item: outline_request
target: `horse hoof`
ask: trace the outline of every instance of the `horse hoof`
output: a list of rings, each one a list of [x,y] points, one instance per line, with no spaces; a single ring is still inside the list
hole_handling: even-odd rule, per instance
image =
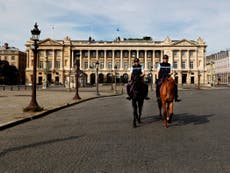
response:
[[[137,127],[136,123],[133,123],[133,128],[136,128]]]

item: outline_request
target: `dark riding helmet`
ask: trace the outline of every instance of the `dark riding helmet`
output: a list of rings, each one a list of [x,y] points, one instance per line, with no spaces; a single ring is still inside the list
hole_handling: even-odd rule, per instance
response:
[[[169,59],[168,55],[165,54],[163,57],[163,59]]]
[[[139,59],[138,58],[134,58],[134,63],[137,62],[139,62]]]

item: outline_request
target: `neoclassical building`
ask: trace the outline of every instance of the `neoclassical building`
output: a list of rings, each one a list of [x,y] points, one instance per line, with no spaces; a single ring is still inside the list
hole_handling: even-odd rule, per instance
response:
[[[213,84],[211,85],[220,84],[229,84],[230,78],[230,49],[226,49],[228,50],[218,52],[207,56],[206,58],[207,66],[207,79],[208,83]]]
[[[22,51],[21,52],[18,48],[12,47],[9,46],[8,43],[4,43],[4,45],[2,46],[0,46],[0,60],[3,61],[7,61],[10,63],[8,64],[16,67],[19,73],[18,79],[17,80],[17,84],[25,84],[25,78],[26,60],[26,53]]]
[[[144,37],[141,39],[118,39],[114,41],[96,41],[90,38],[87,40],[71,40],[68,36],[63,40],[56,40],[49,38],[39,41],[38,56],[37,80],[40,85],[45,78],[44,76],[47,75],[48,81],[52,83],[59,83],[63,84],[67,87],[74,87],[75,58],[80,54],[81,84],[90,83],[95,84],[96,62],[99,62],[99,82],[111,83],[116,78],[116,82],[126,82],[130,77],[130,69],[133,63],[134,57],[138,57],[144,68],[147,79],[151,78],[154,83],[156,76],[156,70],[157,66],[162,60],[163,55],[166,54],[170,57],[169,62],[173,65],[176,75],[176,79],[179,84],[198,84],[198,74],[200,74],[200,83],[206,83],[205,57],[207,44],[199,37],[196,41],[184,39],[180,40],[172,40],[168,37],[161,41],[155,41],[150,37]],[[27,61],[26,66],[26,82],[31,84],[33,61],[33,53],[31,49],[33,41],[29,40],[26,44]]]

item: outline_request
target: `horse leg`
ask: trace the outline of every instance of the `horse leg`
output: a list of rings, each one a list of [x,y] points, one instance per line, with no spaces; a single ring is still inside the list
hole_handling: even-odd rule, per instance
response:
[[[139,115],[137,121],[138,119],[138,123],[141,123],[141,119],[142,111],[144,101],[145,100],[141,99],[139,100],[138,101]]]
[[[169,105],[169,116],[168,123],[172,123],[173,109],[173,102],[170,102]]]
[[[163,114],[164,114],[163,123],[166,128],[168,127],[167,124],[167,109],[166,102],[162,102]]]
[[[162,119],[162,112],[161,111],[162,107],[162,103],[160,99],[158,99],[157,102],[158,102],[159,114],[160,119]]]
[[[135,99],[132,99],[133,115],[133,126],[134,128],[137,127],[136,122],[137,116],[138,118],[137,109],[137,104]]]

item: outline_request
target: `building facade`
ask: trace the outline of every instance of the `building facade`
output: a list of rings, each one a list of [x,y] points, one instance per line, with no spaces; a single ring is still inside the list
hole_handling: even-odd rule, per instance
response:
[[[26,60],[26,53],[22,51],[21,51],[17,48],[13,47],[9,47],[8,43],[5,43],[4,45],[0,47],[0,60],[3,61],[8,61],[10,66],[15,66],[19,72],[19,78],[17,84],[25,84],[25,78]]]
[[[110,83],[116,78],[116,82],[127,82],[131,75],[130,70],[135,57],[139,58],[140,62],[143,66],[145,71],[146,77],[153,79],[150,81],[154,82],[156,77],[157,66],[162,60],[163,55],[166,54],[170,57],[169,62],[173,65],[176,75],[176,79],[179,84],[197,84],[199,79],[202,84],[206,82],[205,58],[206,48],[205,42],[200,37],[195,41],[186,39],[178,40],[172,40],[168,37],[162,41],[154,41],[149,37],[145,37],[142,39],[127,39],[111,41],[95,41],[91,39],[87,40],[71,40],[68,36],[63,40],[55,40],[48,38],[39,42],[38,55],[38,67],[37,71],[38,83],[42,83],[46,75],[49,82],[54,83],[60,83],[68,87],[74,86],[74,82],[75,60],[78,54],[80,54],[80,68],[82,71],[80,75],[82,84],[88,83],[95,84],[96,66],[97,61],[99,64],[99,83],[105,82]],[[27,83],[31,83],[33,62],[33,53],[31,49],[32,42],[31,40],[26,43],[27,62],[26,65],[26,77]],[[200,77],[198,80],[198,73]]]
[[[209,55],[206,57],[207,67],[207,72],[208,78],[207,76],[208,83],[211,83],[212,85],[219,84],[229,84],[230,76],[230,49],[227,49],[227,50],[216,53]]]

